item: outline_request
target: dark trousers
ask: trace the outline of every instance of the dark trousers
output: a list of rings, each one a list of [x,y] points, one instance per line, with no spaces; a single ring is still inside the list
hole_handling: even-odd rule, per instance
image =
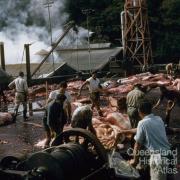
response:
[[[128,107],[127,112],[128,115],[131,123],[132,128],[137,128],[138,123],[140,119],[137,108],[132,107]]]
[[[27,115],[27,97],[25,93],[22,93],[16,92],[15,97],[15,101],[14,116],[14,120],[15,120],[18,113],[18,110],[21,103],[23,106],[23,118],[26,119],[27,118],[26,113]]]

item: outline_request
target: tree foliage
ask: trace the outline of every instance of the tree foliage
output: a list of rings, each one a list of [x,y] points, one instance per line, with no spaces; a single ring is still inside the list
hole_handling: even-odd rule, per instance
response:
[[[172,60],[178,62],[180,57],[180,18],[179,14],[180,4],[180,0],[147,0],[148,8],[149,22],[151,34],[152,42],[153,55],[159,62],[163,63],[167,61]],[[125,0],[85,0],[87,1],[81,0],[66,0],[65,10],[69,15],[69,20],[73,20],[79,25],[87,29],[86,20],[86,16],[82,12],[83,9],[93,9],[94,13],[89,15],[89,26],[91,31],[95,32],[93,39],[96,41],[103,41],[101,40],[107,41],[107,40],[116,44],[120,43],[121,36],[120,23],[120,14],[123,9]]]

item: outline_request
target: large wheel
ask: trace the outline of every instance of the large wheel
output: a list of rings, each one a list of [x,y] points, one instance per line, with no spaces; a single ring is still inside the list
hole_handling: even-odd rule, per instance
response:
[[[4,168],[5,169],[15,169],[16,165],[20,162],[20,159],[16,157],[12,156],[8,156],[4,158],[3,158],[0,163],[0,166]]]
[[[80,128],[72,128],[72,129],[65,131],[55,138],[56,139],[52,142],[51,146],[57,146],[63,144],[71,143],[72,142],[80,144],[87,151],[91,153],[96,156],[96,158],[100,159],[102,162],[103,163],[107,163],[108,159],[107,160],[107,155],[106,151],[104,147],[97,138],[97,137],[87,130]]]

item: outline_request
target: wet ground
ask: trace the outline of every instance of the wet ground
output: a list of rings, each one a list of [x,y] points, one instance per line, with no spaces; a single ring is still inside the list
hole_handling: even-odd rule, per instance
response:
[[[11,124],[6,126],[0,127],[0,160],[4,157],[9,155],[19,157],[25,156],[30,153],[41,150],[34,146],[34,145],[45,138],[44,130],[43,127],[42,122],[43,112],[35,112],[32,118],[31,116],[28,121],[24,122],[22,118],[22,115],[18,116],[17,119],[16,123]],[[172,112],[171,117],[170,126],[173,127],[180,128],[180,108],[176,105]],[[178,167],[179,173],[176,178],[177,180],[180,179],[180,136],[178,135],[172,135],[174,136],[169,136],[169,140],[172,144],[176,144],[176,145],[178,149],[178,161],[177,165]],[[159,106],[158,110],[154,110],[154,113],[161,116],[164,120],[165,114],[165,109],[166,101],[163,101],[163,104]],[[159,95],[159,90],[155,89],[150,93],[147,96],[151,99],[155,101],[158,99]]]
[[[24,156],[27,154],[39,150],[33,146],[38,142],[38,141],[43,139],[44,137],[44,132],[42,124],[42,119],[43,113],[39,112],[38,113],[34,113],[34,117],[30,117],[28,121],[24,122],[22,117],[21,115],[17,117],[17,122],[6,126],[0,127],[0,141],[1,139],[0,146],[0,159],[5,156],[12,155],[18,157]]]

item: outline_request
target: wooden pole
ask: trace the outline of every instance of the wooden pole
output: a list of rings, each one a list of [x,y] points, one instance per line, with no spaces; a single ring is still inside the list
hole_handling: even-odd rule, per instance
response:
[[[29,99],[29,116],[33,116],[33,110],[32,99]]]
[[[30,44],[25,44],[24,46],[26,54],[26,67],[27,79],[28,87],[30,85],[31,77],[30,63],[30,53],[29,48]]]
[[[5,72],[5,61],[4,48],[4,43],[2,42],[0,42],[0,55],[1,63],[1,67]]]

